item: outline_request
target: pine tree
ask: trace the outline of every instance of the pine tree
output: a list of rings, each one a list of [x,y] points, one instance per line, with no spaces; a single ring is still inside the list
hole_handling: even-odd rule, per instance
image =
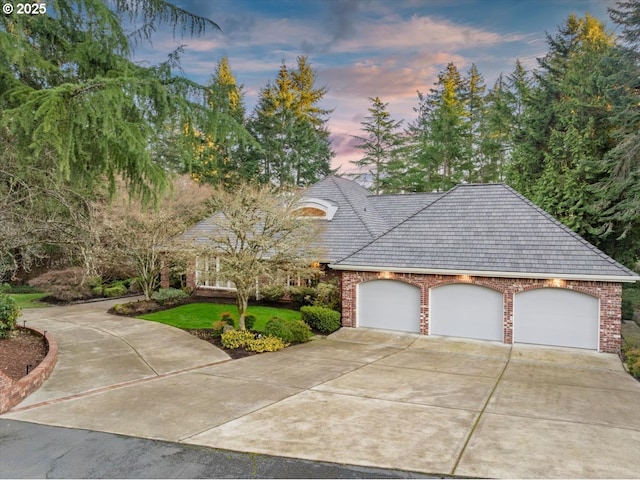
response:
[[[168,184],[166,172],[182,162],[182,125],[200,117],[204,110],[203,88],[174,74],[181,52],[178,48],[163,64],[147,67],[132,61],[132,48],[150,39],[151,34],[163,24],[181,35],[197,35],[208,29],[218,28],[214,22],[192,14],[163,0],[136,2],[125,0],[58,0],[46,5],[47,15],[0,15],[0,178],[0,194],[5,200],[0,222],[0,262],[11,270],[28,268],[38,257],[45,256],[55,248],[71,261],[83,255],[76,247],[92,241],[85,221],[91,218],[88,204],[106,184],[113,195],[119,179],[123,179],[129,192],[146,200],[150,199]],[[143,24],[137,31],[127,31],[125,26]]]
[[[471,154],[466,92],[466,85],[456,66],[451,62],[444,72],[440,72],[436,86],[427,97],[419,93],[418,118],[408,128],[409,141],[407,154],[408,168],[407,176],[411,191],[440,191],[447,190],[468,179],[473,169]]]
[[[631,105],[630,97],[618,94],[630,87],[620,82],[621,71],[629,78],[629,68],[617,57],[615,42],[602,23],[587,14],[584,19],[571,15],[555,37],[548,36],[549,51],[545,57],[539,60],[540,69],[536,74],[536,83],[525,105],[522,136],[518,140],[509,174],[509,182],[547,211],[578,233],[613,256],[623,260],[624,252],[617,247],[606,228],[613,228],[607,219],[616,210],[615,184],[606,189],[601,186],[611,177],[613,166],[606,161],[618,143],[619,122],[612,113],[621,112]]]
[[[360,160],[351,162],[361,168],[367,168],[367,174],[372,178],[372,187],[376,194],[380,194],[383,190],[387,193],[396,190],[395,185],[397,181],[396,175],[389,176],[389,165],[397,155],[397,149],[401,142],[401,138],[397,130],[403,122],[393,120],[387,110],[388,103],[383,103],[379,97],[370,98],[371,105],[368,109],[369,115],[365,117],[361,128],[365,135],[354,137],[359,141],[357,148],[363,150],[363,156]]]
[[[255,143],[253,139],[245,129],[245,112],[242,86],[238,86],[229,64],[228,59],[225,55],[218,63],[210,83],[207,86],[207,95],[208,115],[203,117],[203,121],[196,129],[195,134],[197,138],[194,148],[194,156],[190,165],[190,172],[195,181],[230,187],[236,185],[243,179],[247,180],[253,172],[245,170],[242,159],[243,147]]]
[[[603,61],[610,65],[610,76],[606,79],[611,87],[606,90],[607,99],[611,107],[611,116],[614,125],[612,135],[617,144],[604,156],[604,178],[595,186],[595,190],[602,198],[596,207],[603,213],[603,224],[600,231],[601,244],[603,248],[631,267],[637,269],[640,264],[640,111],[638,107],[640,100],[640,0],[618,2],[617,8],[609,9],[612,20],[622,27],[620,35],[621,44],[616,46]]]
[[[297,69],[291,70],[283,63],[274,83],[270,83],[261,90],[256,108],[249,124],[249,128],[260,144],[261,148],[251,150],[249,157],[256,167],[263,182],[271,182],[283,188],[289,185],[308,185],[331,173],[330,162],[333,155],[330,145],[329,132],[326,126],[328,111],[321,109],[318,105],[326,92],[325,88],[315,89],[315,74],[305,57],[298,57]]]
[[[60,0],[47,6],[49,14],[32,16],[8,15],[0,17],[0,103],[0,125],[11,133],[12,145],[25,165],[49,169],[58,180],[90,189],[93,183],[107,181],[114,190],[117,176],[125,178],[132,192],[148,196],[165,182],[164,170],[153,161],[152,152],[161,132],[178,117],[191,118],[198,114],[200,106],[188,100],[202,91],[197,86],[172,74],[181,50],[174,52],[166,62],[158,66],[144,67],[131,60],[132,45],[147,40],[160,23],[169,24],[176,31],[195,34],[218,26],[206,18],[195,16],[162,0],[144,2],[84,0]],[[123,24],[131,24],[142,20],[143,28],[127,33]]]

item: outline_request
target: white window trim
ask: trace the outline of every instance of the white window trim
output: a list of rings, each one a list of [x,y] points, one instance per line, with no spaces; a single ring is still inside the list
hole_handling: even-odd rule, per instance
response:
[[[220,265],[220,258],[215,256],[215,263],[212,262],[213,258],[202,258],[197,255],[195,263],[195,283],[198,288],[211,289],[230,291],[237,291],[232,281],[223,281],[219,279]],[[212,267],[214,268],[215,273],[212,278]]]

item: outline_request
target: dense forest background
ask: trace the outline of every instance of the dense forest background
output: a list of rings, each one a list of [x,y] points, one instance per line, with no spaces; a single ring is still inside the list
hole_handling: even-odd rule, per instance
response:
[[[0,16],[0,280],[53,257],[95,269],[97,225],[115,217],[114,199],[126,196],[136,208],[152,215],[175,196],[166,193],[176,186],[175,175],[185,175],[198,184],[230,191],[251,180],[283,191],[311,184],[331,173],[332,152],[327,123],[332,112],[321,107],[328,86],[318,86],[315,71],[306,56],[298,57],[294,66],[282,63],[274,79],[261,89],[255,110],[246,112],[243,89],[230,68],[230,60],[222,56],[206,85],[199,85],[180,75],[180,48],[161,65],[143,66],[132,60],[134,47],[149,40],[154,29],[172,27],[177,35],[196,35],[218,27],[213,21],[181,10],[162,0],[142,1],[57,0],[47,6],[54,15]],[[640,0],[620,1],[609,12],[616,34],[595,18],[570,16],[556,31],[547,35],[548,51],[529,72],[518,62],[489,87],[475,64],[463,72],[452,62],[439,74],[437,83],[417,95],[414,119],[392,119],[382,98],[374,98],[355,140],[363,155],[356,165],[376,193],[444,191],[461,182],[505,182],[620,262],[637,269],[640,258]],[[124,27],[136,23],[143,26],[133,32]]]

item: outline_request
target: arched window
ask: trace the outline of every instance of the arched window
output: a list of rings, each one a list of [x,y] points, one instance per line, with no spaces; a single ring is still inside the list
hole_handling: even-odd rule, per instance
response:
[[[299,206],[296,210],[296,213],[301,217],[315,218],[327,220],[331,220],[335,214],[338,208],[338,206],[332,202],[326,200],[314,198],[304,197],[300,202]]]

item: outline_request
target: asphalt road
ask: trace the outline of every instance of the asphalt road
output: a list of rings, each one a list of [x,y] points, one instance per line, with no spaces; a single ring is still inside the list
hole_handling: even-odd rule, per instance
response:
[[[428,478],[423,475],[410,472],[361,467],[229,451],[169,442],[137,438],[85,430],[55,427],[3,419],[0,422],[0,478],[269,478]]]

